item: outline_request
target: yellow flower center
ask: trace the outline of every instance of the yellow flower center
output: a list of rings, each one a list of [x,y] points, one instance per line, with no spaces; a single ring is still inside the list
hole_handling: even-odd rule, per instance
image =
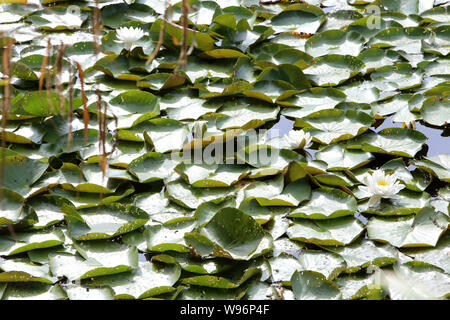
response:
[[[384,180],[380,180],[376,182],[378,183],[377,184],[381,186],[386,186],[389,184]]]

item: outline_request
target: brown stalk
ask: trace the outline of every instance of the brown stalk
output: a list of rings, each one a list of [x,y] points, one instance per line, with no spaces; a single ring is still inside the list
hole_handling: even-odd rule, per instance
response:
[[[93,24],[94,44],[94,52],[96,55],[100,53],[101,49],[99,38],[100,33],[101,21],[99,5],[99,0],[95,0],[95,6],[93,12]]]
[[[159,52],[160,49],[163,43],[166,29],[166,25],[168,17],[168,11],[171,10],[171,5],[167,6],[167,0],[165,3],[165,8],[166,8],[164,12],[162,25],[160,31],[158,41],[155,48],[152,53],[151,55],[146,62],[146,65],[149,65],[155,58]]]
[[[65,106],[66,108],[63,92],[64,87],[62,81],[61,82],[61,77],[63,62],[63,58],[66,47],[66,45],[62,43],[58,50],[56,62],[56,77],[55,75],[56,83],[56,88],[58,95],[58,101],[60,113],[63,116],[65,116]]]
[[[69,66],[69,79],[70,79],[68,87],[68,102],[69,106],[68,117],[68,135],[67,148],[69,152],[71,148],[73,140],[72,130],[73,110],[73,82],[71,69]]]
[[[179,60],[177,66],[174,71],[175,73],[180,67],[184,70],[186,69],[187,63],[187,39],[188,23],[188,19],[189,5],[186,0],[182,0],[182,21],[183,33],[182,44],[181,44]]]
[[[76,69],[77,67],[81,86],[81,91],[83,107],[83,111],[84,135],[83,145],[85,146],[87,144],[88,132],[88,127],[90,119],[90,115],[87,108],[87,98],[85,93],[84,84],[84,73],[79,63],[75,61]]]
[[[3,179],[5,170],[6,152],[6,119],[10,108],[11,98],[11,90],[10,86],[11,72],[11,66],[12,42],[8,42],[8,44],[4,51],[2,59],[2,66],[3,64],[2,72],[6,77],[6,83],[4,86],[4,94],[2,108],[2,118],[1,122],[2,128],[2,133],[1,138],[2,142],[2,148],[0,166],[0,199],[3,199]],[[15,238],[15,232],[12,224],[8,224],[7,227],[11,235]],[[2,201],[0,201],[1,207],[3,207],[5,203]]]
[[[48,39],[46,56],[47,54],[47,67],[45,72],[46,78],[46,94],[47,102],[53,114],[56,114],[56,110],[53,104],[51,97],[52,88],[51,79],[50,68],[51,70],[51,50],[50,39]]]
[[[3,179],[5,166],[6,150],[6,120],[10,107],[11,91],[10,84],[11,62],[12,43],[9,42],[3,53],[2,62],[3,67],[2,72],[6,77],[6,83],[4,86],[4,95],[2,107],[2,117],[1,121],[2,131],[1,141],[2,145],[1,163],[0,168],[0,187],[4,186],[3,185]],[[0,192],[3,190],[0,188]]]

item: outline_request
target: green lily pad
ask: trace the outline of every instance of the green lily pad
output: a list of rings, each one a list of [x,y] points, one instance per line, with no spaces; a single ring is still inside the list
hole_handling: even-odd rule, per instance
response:
[[[300,219],[296,219],[293,225],[288,228],[287,233],[289,239],[320,245],[332,245],[339,246],[347,245],[354,241],[364,230],[363,224],[358,220],[352,217],[341,217],[341,218],[321,220]]]
[[[305,179],[300,179],[288,184],[284,188],[284,180],[282,175],[279,175],[273,179],[262,182],[256,182],[245,189],[245,198],[255,198],[261,206],[297,206],[301,202],[310,199],[311,194],[311,190],[310,186]]]
[[[447,154],[441,154],[431,157],[427,157],[423,160],[413,160],[412,163],[417,166],[427,171],[436,176],[440,179],[444,181],[450,182],[450,176],[449,172],[450,164],[450,156]]]
[[[68,218],[68,227],[69,233],[74,239],[83,240],[108,239],[134,230],[144,225],[148,220],[148,215],[143,211],[134,206],[115,204],[109,204],[100,206],[87,208],[79,210],[80,216],[84,219],[85,223],[72,218]]]
[[[314,140],[324,144],[330,144],[338,141],[350,139],[366,131],[371,125],[373,121],[372,117],[363,112],[361,112],[350,110],[345,111],[337,109],[325,109],[311,114],[301,119],[296,119],[295,126],[303,127],[305,131],[309,132]]]
[[[280,33],[280,32],[315,33],[324,21],[325,17],[323,11],[319,8],[315,6],[306,4],[296,4],[288,7],[283,11],[271,19],[272,28],[275,32]]]
[[[365,42],[365,40],[360,33],[352,31],[346,32],[339,30],[328,30],[317,34],[308,39],[305,45],[306,52],[314,57],[322,56],[328,54],[337,54],[354,56],[358,56],[362,50]]]
[[[15,240],[9,237],[3,236],[0,240],[0,255],[4,255],[8,256],[13,255],[32,250],[53,247],[58,246],[64,243],[64,236],[60,230],[56,230],[48,232],[16,233]]]
[[[139,181],[143,183],[147,183],[167,178],[173,173],[173,171],[177,164],[177,162],[172,160],[160,153],[152,152],[144,154],[143,156],[137,158],[130,162],[128,166],[128,170],[134,175],[139,178]]]
[[[359,150],[346,149],[338,143],[325,147],[315,154],[317,160],[321,160],[327,163],[327,170],[333,171],[336,170],[343,170],[348,169],[352,170],[365,165],[374,159],[374,156],[370,152]]]
[[[403,128],[386,128],[377,133],[370,131],[349,141],[346,147],[349,149],[360,149],[365,151],[395,155],[411,158],[420,150],[427,139],[425,135],[415,130]]]
[[[328,280],[332,280],[338,276],[342,272],[346,269],[346,263],[343,258],[336,254],[322,251],[314,250],[305,250],[300,253],[298,259],[301,266],[300,270],[305,271],[312,271],[320,274],[324,276]]]
[[[354,214],[357,209],[356,199],[352,196],[340,190],[331,188],[321,188],[313,190],[310,200],[303,205],[293,209],[293,211],[288,217],[299,218],[324,219],[335,218]]]
[[[266,240],[267,234],[253,218],[239,210],[234,208],[225,208],[218,211],[212,219],[201,229],[201,233],[214,244],[214,255],[219,255],[237,260],[247,260],[255,254],[259,248],[261,244],[267,245]],[[262,248],[266,250],[270,248]]]
[[[449,222],[447,217],[444,214],[436,212],[430,208],[424,208],[418,212],[416,216],[409,216],[397,218],[389,218],[375,217],[370,219],[367,225],[368,237],[372,240],[389,243],[397,247],[434,247],[441,235],[447,230]]]
[[[349,273],[353,273],[370,266],[376,266],[383,267],[395,263],[397,260],[397,252],[395,248],[387,244],[378,244],[372,241],[364,239],[365,240],[359,240],[345,247],[323,247],[326,249],[337,254],[344,259],[346,265],[345,270]]]
[[[40,282],[48,284],[52,284],[56,282],[56,278],[50,276],[49,271],[49,265],[34,265],[26,262],[10,260],[6,260],[0,263],[0,269],[4,270],[0,275],[0,282]]]
[[[340,290],[338,288],[334,283],[328,280],[322,275],[318,273],[311,271],[298,271],[293,274],[291,281],[295,299],[300,300],[332,300],[339,299],[341,296]]]
[[[154,263],[146,261],[141,261],[135,270],[115,275],[110,275],[99,277],[89,283],[90,286],[99,287],[110,287],[114,292],[114,299],[141,299],[164,293],[171,292],[175,290],[172,286],[176,283],[180,275],[180,267],[176,264],[166,264]]]
[[[322,57],[316,58],[311,66],[304,70],[304,74],[310,77],[311,80],[319,86],[336,86],[353,77],[359,73],[364,68],[364,63],[358,58],[346,55],[329,54]]]

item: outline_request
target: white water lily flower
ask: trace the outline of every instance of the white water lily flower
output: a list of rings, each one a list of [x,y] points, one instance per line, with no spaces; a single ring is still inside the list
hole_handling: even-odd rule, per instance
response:
[[[144,36],[144,32],[141,28],[135,27],[137,28],[129,27],[122,27],[117,29],[116,33],[118,34],[116,35],[118,40],[115,40],[116,43],[123,43],[125,48],[125,49],[130,50],[136,43],[136,42]]]
[[[399,183],[394,175],[387,175],[384,171],[379,169],[374,171],[371,175],[369,174],[365,175],[363,179],[364,186],[359,186],[359,189],[366,194],[370,195],[368,206],[372,207],[376,205],[380,202],[381,198],[396,198],[396,194],[406,186]]]
[[[312,144],[311,139],[312,139],[309,133],[307,131],[306,133],[302,130],[290,130],[284,137],[285,141],[290,149],[305,148],[309,148]]]

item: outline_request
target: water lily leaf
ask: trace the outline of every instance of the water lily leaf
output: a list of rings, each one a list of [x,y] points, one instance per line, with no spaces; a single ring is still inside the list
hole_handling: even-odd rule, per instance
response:
[[[276,211],[275,207],[269,207],[260,205],[255,198],[247,198],[242,200],[238,208],[245,213],[251,216],[261,225],[268,223],[273,217]],[[275,230],[271,229],[270,232],[272,235]],[[286,208],[280,207],[284,210]],[[276,228],[276,226],[273,227]]]
[[[49,271],[49,265],[35,265],[22,261],[6,260],[0,263],[0,269],[4,271],[0,275],[0,282],[40,282],[48,284],[53,284],[58,280],[55,278],[50,276]]]
[[[416,192],[408,190],[401,190],[394,199],[382,199],[379,204],[373,207],[368,207],[368,202],[363,203],[359,206],[358,210],[361,212],[365,212],[380,215],[407,215],[416,212],[421,209],[428,205],[430,197],[429,194],[421,192]]]
[[[302,51],[288,47],[277,50],[275,53],[267,52],[262,52],[256,57],[255,64],[263,69],[268,68],[276,68],[281,65],[286,64],[290,64],[295,65],[302,69],[306,68],[313,59],[310,55]],[[275,46],[272,43],[271,46]]]
[[[346,149],[339,144],[335,143],[322,149],[315,154],[316,159],[323,161],[327,163],[327,170],[331,171],[338,170],[343,170],[348,169],[352,170],[363,166],[373,160],[374,156],[369,152],[360,150],[356,150]]]
[[[309,132],[314,140],[324,144],[330,144],[338,141],[350,139],[366,131],[371,125],[374,119],[366,113],[350,110],[345,111],[337,109],[325,109],[311,114],[302,119],[296,119],[295,126],[302,127]]]
[[[279,150],[268,145],[262,145],[264,146],[251,147],[246,150],[244,161],[255,167],[250,172],[249,178],[257,178],[276,175],[283,172],[287,168],[289,164],[295,161],[298,162],[304,162],[306,161],[304,157],[298,153],[292,150],[284,149]],[[237,154],[238,159],[242,159],[241,154]],[[285,143],[285,139],[281,139],[280,143]]]
[[[396,155],[412,158],[420,150],[427,139],[425,135],[415,130],[403,128],[386,128],[377,133],[370,131],[349,141],[346,147],[349,149],[360,149],[364,151]]]
[[[432,125],[439,126],[443,126],[448,124],[450,120],[450,100],[442,100],[437,97],[430,97],[423,102],[421,113],[423,117],[424,121]]]
[[[214,201],[202,203],[203,204],[199,205],[194,215],[197,222],[197,226],[202,226],[209,222],[220,209],[227,207],[235,207],[236,203],[235,199],[230,199],[217,203],[214,202]],[[240,209],[243,211],[247,213],[244,209]]]
[[[209,51],[214,49],[214,44],[215,40],[208,34],[188,29],[186,33],[187,37],[187,46],[191,46],[193,42],[194,47],[202,51]],[[175,47],[182,42],[183,34],[183,27],[179,25],[172,22],[167,22],[165,25],[165,31],[164,44],[171,47]],[[159,34],[163,24],[163,19],[159,19],[152,23],[150,30],[150,35],[153,40],[157,41],[159,37]]]
[[[108,114],[116,115],[118,123],[118,128],[129,127],[152,118],[159,114],[159,106],[157,97],[150,93],[138,90],[131,90],[123,92],[109,101]]]
[[[10,128],[6,128],[5,137],[6,142],[21,144],[40,144],[45,134],[45,127],[39,123],[35,122],[29,124],[23,123],[18,126],[14,125]]]
[[[27,91],[26,93],[15,98],[12,103],[10,112],[11,114],[26,115],[42,117],[67,113],[69,108],[69,101],[65,98],[62,99],[63,103],[61,106],[59,96],[56,92],[49,92]],[[71,108],[76,109],[81,105],[81,100],[75,99]]]
[[[386,11],[396,11],[401,12],[405,14],[418,14],[430,8],[432,8],[432,4],[428,3],[427,1],[421,0],[408,0],[400,2],[395,2],[384,0],[379,0],[378,3],[384,7]]]
[[[114,274],[128,271],[134,268],[130,264],[129,258],[115,248],[115,250],[109,251],[97,246],[96,251],[91,250],[90,254],[98,258],[103,255],[103,262],[99,262],[98,259],[92,258],[85,260],[79,256],[68,253],[51,253],[49,256],[49,262],[52,274],[60,278],[65,277],[70,281],[89,278],[98,276]],[[111,252],[114,256],[114,259],[105,259]],[[137,250],[135,253],[135,264],[137,264]]]
[[[137,21],[146,23],[150,23],[155,21],[157,17],[155,13],[157,7],[155,2],[155,8],[152,3],[147,6],[145,2],[137,3],[126,3],[120,2],[114,3],[108,2],[105,6],[101,11],[101,17],[103,25],[108,26],[112,28],[117,28],[126,22]]]
[[[184,253],[170,252],[170,258],[175,259],[182,269],[188,272],[199,274],[210,275],[225,272],[231,269],[237,265],[234,262],[227,259],[220,259],[216,258],[212,259],[204,259],[196,257],[191,254]],[[153,259],[159,261],[158,256],[154,256]]]
[[[386,116],[390,114],[394,113],[392,117],[392,122],[409,122],[416,121],[419,117],[419,115],[411,112],[409,100],[411,99],[411,96],[406,94],[400,94],[390,99],[385,100],[381,102],[372,103],[371,106],[373,113],[376,117],[382,116]]]
[[[290,239],[320,245],[347,245],[356,239],[364,230],[363,224],[358,220],[352,217],[341,217],[341,218],[322,220],[296,219],[293,225],[287,230],[287,234]]]
[[[263,282],[255,280],[249,282],[244,298],[246,300],[270,300],[274,299],[279,296],[277,293],[275,288]]]
[[[52,286],[47,284],[39,283],[30,283],[26,282],[20,283],[8,284],[1,300],[60,300],[67,299],[67,296],[61,286],[57,285]]]
[[[359,58],[347,55],[330,54],[314,59],[314,62],[311,66],[304,70],[304,74],[308,76],[314,82],[319,86],[336,86],[358,74],[364,67],[364,63]]]
[[[374,71],[374,70],[385,66],[390,66],[395,64],[399,59],[399,54],[392,50],[385,50],[377,48],[370,48],[363,51],[357,57],[365,64],[366,72],[367,73]]]
[[[294,211],[288,217],[299,218],[324,219],[341,217],[344,216],[351,215],[356,212],[357,208],[356,198],[340,190],[332,188],[320,188],[313,190],[310,201],[303,205],[292,210]]]
[[[40,228],[44,228],[55,224],[60,222],[64,219],[64,215],[61,211],[61,207],[65,204],[71,206],[73,204],[68,200],[59,196],[51,195],[44,195],[32,199],[29,203],[36,213],[38,217],[38,223],[34,224],[33,227],[35,229]]]
[[[224,164],[220,165],[214,164],[210,165],[200,164],[189,164],[181,163],[175,167],[175,171],[179,173],[188,183],[195,187],[205,188],[214,187],[228,187],[236,183],[241,179],[248,175],[249,167],[242,165],[238,165]]]
[[[311,188],[305,179],[299,179],[284,186],[284,182],[283,175],[279,175],[272,179],[262,182],[256,182],[249,186],[245,190],[245,198],[255,198],[261,206],[296,206],[302,201],[310,199],[311,195]]]
[[[431,157],[427,157],[423,160],[413,160],[412,163],[418,167],[422,168],[423,170],[427,171],[436,176],[440,179],[444,181],[450,182],[450,176],[449,172],[450,164],[450,156],[447,154],[441,154]]]
[[[315,6],[306,4],[297,4],[287,8],[283,11],[272,18],[271,21],[272,29],[277,33],[284,32],[311,33],[315,33],[323,22],[324,22],[325,18],[323,11],[319,8]]]
[[[181,149],[185,142],[189,133],[188,127],[181,122],[176,120],[164,118],[158,118],[143,122],[129,129],[129,131],[134,132],[142,139],[144,139],[146,133],[154,147],[156,152],[160,152],[162,153],[173,150]]]
[[[86,192],[72,191],[56,188],[51,191],[55,194],[62,197],[67,199],[78,209],[86,208],[115,202],[133,193],[135,189],[130,185],[126,184],[118,188],[117,188],[114,194],[90,193]]]
[[[381,291],[381,286],[375,282],[377,281],[375,274],[357,275],[350,275],[342,276],[336,279],[335,282],[339,289],[342,294],[342,299],[349,300],[354,300],[363,298],[374,299],[379,299],[383,298]]]
[[[59,229],[48,232],[16,233],[14,240],[9,237],[3,236],[0,240],[0,255],[4,255],[8,256],[32,250],[53,247],[58,246],[64,243],[64,237]]]
[[[299,271],[313,271],[322,275],[328,280],[332,280],[338,276],[342,272],[346,269],[346,264],[343,258],[338,255],[333,253],[316,250],[304,250],[299,254],[298,259],[300,263],[300,267]]]
[[[419,27],[409,27],[405,28],[399,27],[393,27],[386,29],[382,30],[373,37],[369,43],[373,47],[385,48],[389,48],[397,50],[401,50],[407,53],[412,54],[417,54],[422,52],[422,39],[429,38],[429,32],[427,29]]]
[[[63,7],[57,6],[53,6],[51,14],[44,10],[35,12],[27,18],[32,22],[35,27],[47,30],[53,30],[57,31],[71,29],[76,29],[80,28],[83,22],[88,16],[85,11],[81,11],[77,14],[70,11]]]
[[[179,179],[170,182],[166,185],[168,197],[172,200],[178,204],[188,208],[195,209],[201,204],[208,201],[214,201],[218,203],[230,196],[234,195],[234,188],[195,188]]]
[[[220,129],[242,128],[243,130],[256,128],[262,125],[267,121],[276,119],[279,112],[279,107],[275,107],[263,102],[256,102],[251,100],[241,99],[239,100],[225,103],[223,107],[218,110],[217,112],[226,116],[217,120],[217,127]]]
[[[65,287],[65,291],[70,301],[71,300],[114,300],[114,293],[112,289],[108,287],[100,288],[90,288],[84,287],[77,285],[71,284]]]
[[[92,240],[94,241],[74,242],[73,246],[82,257],[90,262],[97,262],[106,268],[122,269],[127,271],[136,268],[138,263],[138,253],[135,247],[129,247],[125,245],[114,242],[101,240]]]
[[[392,66],[386,66],[379,68],[372,72],[370,76],[372,80],[373,85],[380,90],[385,91],[400,90],[404,90],[413,88],[419,86],[422,82],[422,72],[418,70],[414,72],[411,65],[407,63],[398,63]]]
[[[238,300],[243,293],[241,288],[235,289],[230,289],[226,290],[214,288],[195,286],[191,286],[181,291],[180,295],[176,298],[179,300]]]
[[[400,265],[394,272],[384,274],[382,281],[383,285],[388,292],[390,298],[394,300],[441,299],[448,297],[450,288],[449,287],[449,276],[438,269],[430,266],[418,266],[414,267],[407,265]]]
[[[185,243],[184,238],[185,233],[192,232],[195,226],[195,221],[193,218],[185,217],[168,221],[163,224],[152,225],[147,227],[144,233],[146,240],[148,250],[152,251],[163,252],[171,250],[179,252],[189,252],[189,250]]]
[[[80,209],[79,212],[86,223],[83,223],[78,220],[68,217],[68,227],[69,233],[75,240],[90,240],[111,238],[134,230],[144,225],[148,220],[148,215],[143,211],[136,207],[128,205],[122,205],[114,203],[90,208]]]
[[[324,247],[325,249],[335,253],[344,259],[346,264],[345,271],[349,273],[353,273],[369,266],[377,266],[381,267],[395,263],[397,260],[397,250],[389,244],[378,244],[372,241],[364,239],[362,239],[344,247]]]
[[[29,214],[31,213],[24,205],[24,198],[19,194],[13,191],[6,189],[0,189],[2,195],[2,199],[0,203],[1,212],[0,217],[0,225],[4,225],[18,222]]]
[[[163,90],[179,86],[185,84],[186,80],[185,76],[180,73],[154,73],[145,77],[140,81],[138,81],[137,86],[141,88],[149,88],[153,90]]]
[[[415,262],[424,263],[440,268],[443,271],[448,274],[450,274],[450,258],[448,254],[450,247],[450,240],[448,236],[442,237],[434,248],[409,248],[402,250],[406,255],[413,258]]]
[[[293,256],[286,254],[280,254],[279,256],[268,259],[268,262],[270,266],[271,275],[271,279],[275,282],[280,282],[285,285],[290,285],[290,283],[292,276],[296,271],[301,270],[301,265],[299,261]]]
[[[122,169],[106,168],[105,175],[97,164],[87,164],[83,165],[83,170],[79,167],[71,163],[63,163],[58,172],[59,182],[62,188],[66,190],[93,193],[101,193],[110,194],[114,192],[119,185],[119,181],[111,179],[115,177],[120,179],[133,180],[132,176],[127,176],[127,172]]]
[[[180,90],[178,90],[175,92],[166,93],[162,98],[161,96],[160,105],[161,109],[166,110],[167,115],[170,119],[181,120],[187,120],[192,119],[196,120],[202,116],[208,113],[214,113],[222,104],[210,100],[200,99],[193,95],[188,92],[184,92]]]
[[[207,275],[203,275],[185,278],[182,279],[182,283],[196,286],[209,287],[213,288],[230,289],[237,288],[245,282],[250,278],[257,274],[260,274],[261,272],[258,268],[252,267],[249,268],[239,277],[237,273],[235,275],[232,279],[227,278],[218,276]]]
[[[291,117],[301,118],[314,112],[326,109],[331,109],[346,99],[346,95],[340,90],[333,88],[324,88],[316,87],[301,91],[293,96],[284,99],[280,98],[277,102],[281,105],[294,108],[287,108],[283,109],[282,114]]]
[[[385,170],[391,171],[394,176],[395,176],[405,184],[406,188],[411,190],[420,192],[425,190],[431,182],[431,178],[429,174],[424,171],[420,169],[416,169],[412,172],[408,170],[401,158],[397,158],[389,161],[384,164],[381,168]]]
[[[367,81],[359,82],[355,81],[345,85],[340,86],[340,88],[347,97],[348,105],[352,105],[354,109],[361,104],[367,104],[375,102],[383,99],[388,98],[396,93],[392,91],[381,91],[373,86],[372,82]],[[364,111],[364,108],[359,108],[358,107],[359,111]],[[337,105],[340,107],[345,105],[344,103]],[[367,111],[371,111],[370,109]]]
[[[391,218],[375,217],[370,219],[367,225],[368,237],[372,240],[389,243],[397,247],[422,247],[435,246],[440,236],[447,230],[449,222],[447,217],[444,214],[437,212],[430,208],[424,208],[418,212],[416,216],[409,216],[397,218]]]
[[[160,153],[152,152],[145,154],[142,156],[135,159],[129,163],[128,168],[129,171],[138,178],[141,183],[147,183],[167,178],[173,173],[173,171],[177,164],[177,162],[172,160]]]
[[[426,39],[423,44],[423,51],[427,53],[431,53],[443,56],[449,55],[447,54],[450,53],[450,47],[448,43],[450,37],[450,33],[449,26],[444,25],[434,29],[434,37],[432,37],[427,41]]]
[[[341,293],[336,285],[332,282],[328,280],[322,275],[318,273],[311,271],[298,271],[293,274],[291,281],[295,299],[300,300],[333,300],[341,298]]]
[[[201,229],[201,234],[205,236],[217,246],[214,250],[214,255],[219,255],[236,260],[248,260],[257,252],[258,248],[268,235],[252,217],[237,209],[233,208],[223,208],[217,212],[215,216]]]
[[[131,271],[115,275],[102,276],[97,278],[89,284],[90,286],[109,287],[113,289],[115,299],[141,299],[164,293],[171,292],[175,290],[172,286],[176,283],[180,275],[180,267],[176,264],[165,264],[139,261],[139,267]]]
[[[146,66],[145,61],[146,60],[138,59],[132,56],[128,59],[125,55],[111,54],[103,58],[102,58],[96,62],[93,68],[97,70],[101,71],[107,75],[116,79],[122,80],[139,81],[143,79],[146,75],[146,73],[151,71],[152,67]]]
[[[306,41],[305,48],[307,53],[313,57],[317,57],[329,54],[337,54],[354,56],[358,56],[361,51],[362,51],[365,41],[361,34],[353,31],[346,32],[339,30],[326,30],[311,37]]]
[[[212,60],[202,60],[198,58],[192,57],[189,62],[185,71],[184,71],[187,76],[192,83],[194,83],[205,78],[209,78],[213,79],[218,78],[222,78],[226,79],[231,77],[234,63],[234,60],[229,59],[219,60],[218,61]]]

